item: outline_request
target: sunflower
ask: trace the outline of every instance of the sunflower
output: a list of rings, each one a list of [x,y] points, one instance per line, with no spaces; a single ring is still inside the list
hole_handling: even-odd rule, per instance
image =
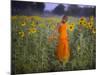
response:
[[[80,19],[79,21],[79,25],[82,25],[83,23]]]
[[[26,24],[26,22],[24,22],[20,25],[23,26],[27,25]]]
[[[29,34],[34,33],[37,31],[36,28],[29,28],[28,31]]]
[[[95,35],[96,32],[96,29],[94,28],[93,27],[92,31]]]
[[[94,25],[90,22],[88,22],[88,26],[90,30],[93,26]]]
[[[85,21],[79,20],[79,25],[84,25]]]
[[[85,17],[81,17],[79,20],[79,25],[86,25],[86,18]]]
[[[70,31],[74,31],[75,24],[73,22],[70,26],[69,24],[69,29]]]
[[[85,17],[81,17],[80,20],[81,21],[86,21],[86,18]]]
[[[87,22],[85,20],[83,23],[83,26],[87,28]]]
[[[18,32],[19,35],[22,39],[25,35],[25,33],[23,31],[19,31],[21,32]]]

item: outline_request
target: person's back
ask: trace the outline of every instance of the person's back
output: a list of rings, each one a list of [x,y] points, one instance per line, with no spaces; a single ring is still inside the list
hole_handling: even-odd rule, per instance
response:
[[[59,24],[58,23],[56,28],[54,32],[54,33],[51,34],[54,35],[52,36],[49,38],[51,41],[52,37],[55,36],[57,33],[55,35],[54,34],[56,31],[58,31],[58,35],[57,38],[58,38],[57,42],[57,46],[55,51],[56,55],[56,58],[63,63],[67,63],[70,57],[70,54],[69,43],[67,29],[67,25],[66,21],[67,17],[65,16],[63,16],[62,20]]]
[[[66,38],[67,34],[67,32],[66,34],[67,26],[65,22],[64,24],[62,23],[59,28],[58,30],[59,34],[59,38],[62,39]]]
[[[62,62],[67,62],[68,61],[70,56],[69,43],[68,38],[67,27],[67,23],[61,23],[58,29],[59,34],[58,39],[58,44],[56,50],[56,55],[57,59],[61,61]]]

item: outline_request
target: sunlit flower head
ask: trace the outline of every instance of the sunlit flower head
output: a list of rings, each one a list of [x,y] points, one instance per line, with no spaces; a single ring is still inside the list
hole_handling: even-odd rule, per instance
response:
[[[94,25],[90,22],[88,22],[88,26],[90,30],[93,26]]]
[[[26,22],[24,22],[20,25],[23,26],[27,25],[26,24]]]
[[[79,25],[82,25],[83,23],[80,19],[79,21]]]
[[[93,27],[92,31],[95,35],[96,32],[96,29],[94,28]]]
[[[36,33],[37,29],[35,28],[29,28],[28,31],[29,34],[34,33]]]
[[[85,17],[81,17],[80,20],[81,21],[86,21],[86,18]]]
[[[19,34],[19,36],[23,38],[25,35],[26,34],[22,31],[21,31],[17,33]]]
[[[74,31],[75,24],[73,23],[69,25],[69,29],[70,31]]]
[[[85,17],[81,17],[79,20],[79,25],[86,25],[86,18]]]
[[[87,22],[85,21],[84,20],[83,25],[84,27],[88,28]]]

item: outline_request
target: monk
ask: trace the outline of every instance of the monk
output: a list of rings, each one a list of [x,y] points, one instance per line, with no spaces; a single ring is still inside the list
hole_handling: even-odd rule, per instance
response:
[[[56,35],[54,34],[57,34],[56,32],[58,32],[58,36],[58,38],[57,36],[58,40],[57,43],[58,41],[57,46],[55,52],[56,57],[59,61],[63,63],[67,63],[69,61],[70,55],[69,43],[67,29],[68,27],[67,26],[66,19],[67,21],[67,16],[63,16],[61,21],[57,26],[53,33],[51,35],[52,37]],[[50,38],[49,37],[49,39],[50,39]]]

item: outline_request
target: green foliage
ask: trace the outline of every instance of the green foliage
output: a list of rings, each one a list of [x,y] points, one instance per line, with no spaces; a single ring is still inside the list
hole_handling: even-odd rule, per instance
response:
[[[68,23],[74,22],[75,24],[75,28],[73,32],[70,32],[68,29],[69,39],[69,44],[71,52],[71,57],[69,62],[64,65],[56,59],[55,52],[56,47],[57,43],[57,40],[55,40],[50,43],[48,41],[48,37],[50,34],[54,29],[57,23],[60,22],[60,18],[59,17],[49,18],[43,18],[36,17],[36,19],[35,20],[35,16],[12,16],[12,52],[12,68],[14,69],[12,73],[17,73],[15,74],[24,73],[29,73],[44,72],[61,71],[77,70],[94,69],[95,69],[95,63],[96,54],[95,56],[96,50],[96,35],[91,32],[91,30],[84,27],[83,28],[81,32],[78,31],[78,18],[76,17],[72,17],[68,19]],[[28,34],[28,29],[33,27],[34,28],[36,28],[36,30],[34,33],[30,34]],[[20,37],[18,33],[18,32],[23,31],[24,33],[24,37]],[[25,23],[25,26],[21,26],[24,20]],[[32,27],[32,23],[34,24]]]

